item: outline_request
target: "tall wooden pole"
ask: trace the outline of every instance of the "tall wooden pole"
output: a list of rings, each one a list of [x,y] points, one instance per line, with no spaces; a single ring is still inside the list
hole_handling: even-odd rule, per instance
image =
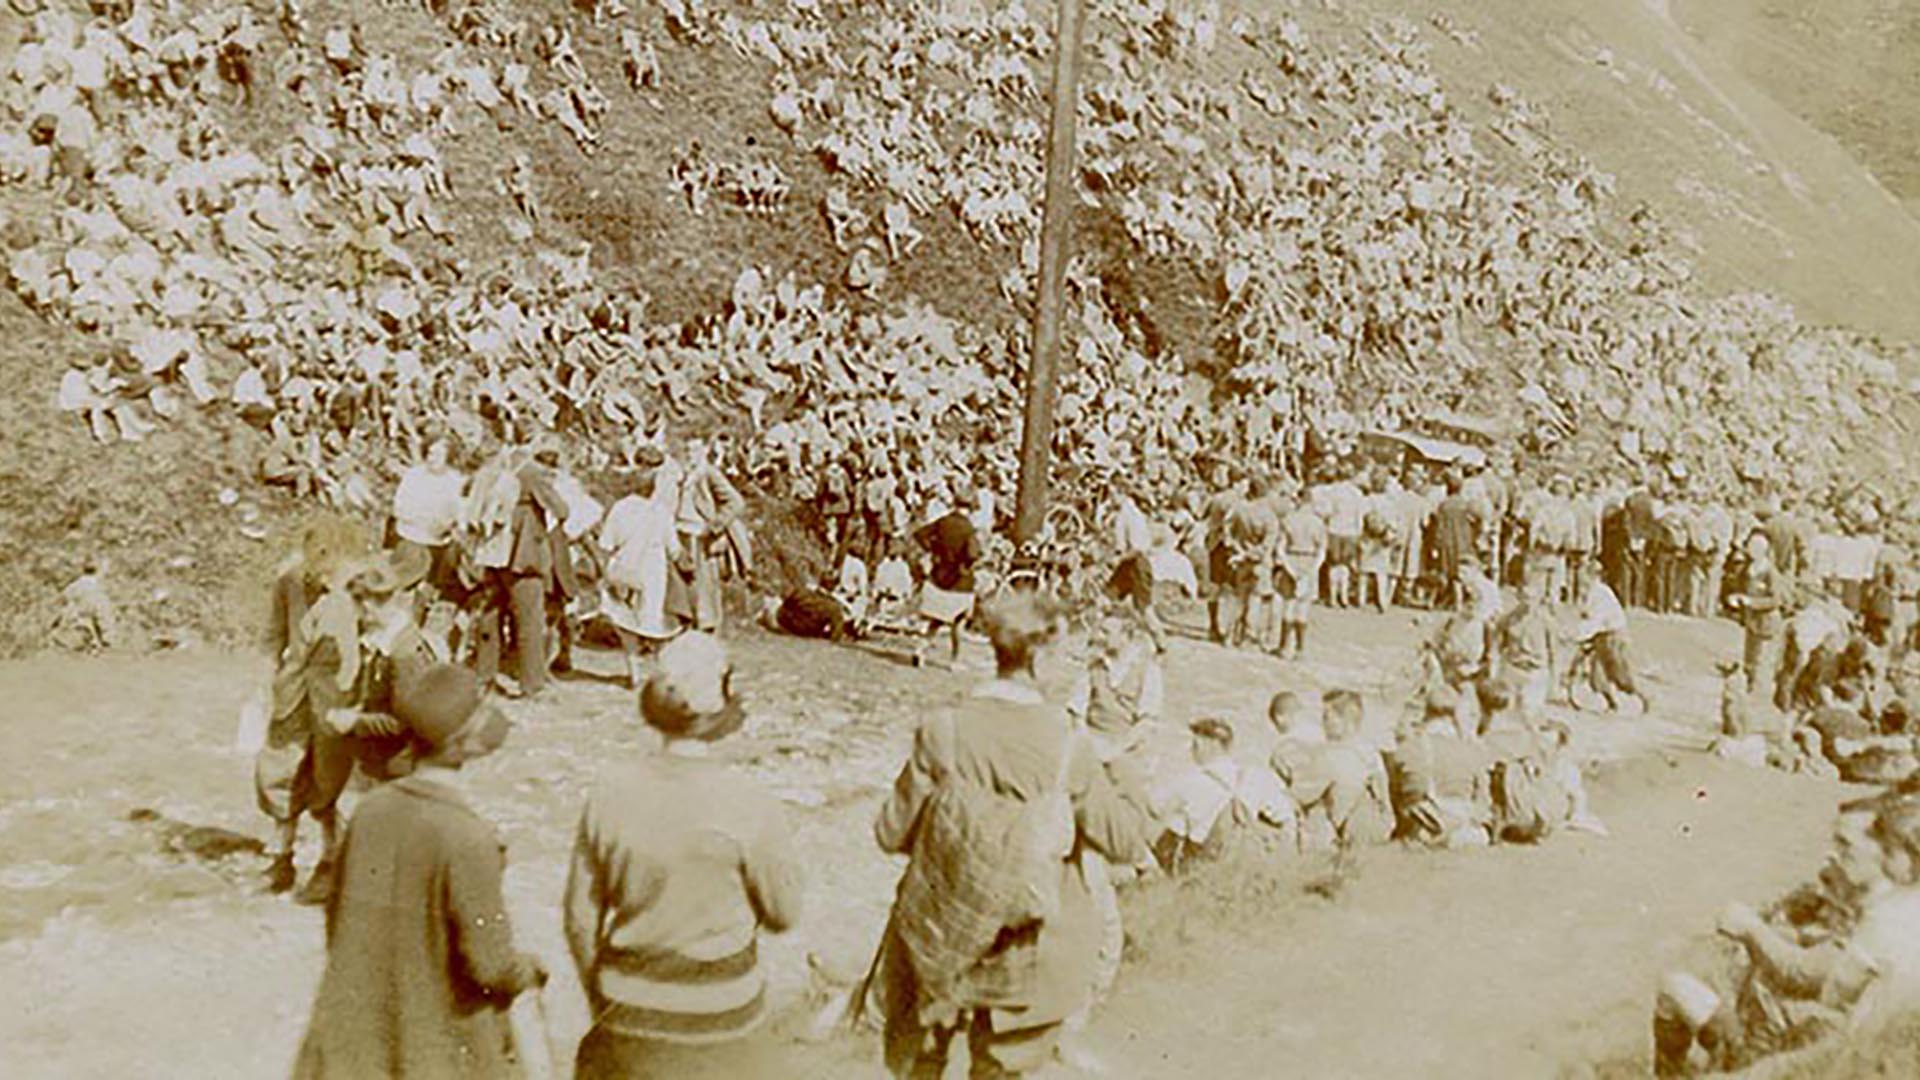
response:
[[[1014,540],[1023,544],[1038,536],[1046,515],[1057,367],[1060,347],[1065,267],[1071,221],[1077,204],[1075,152],[1075,135],[1080,48],[1084,11],[1083,0],[1058,0],[1055,65],[1052,86],[1052,114],[1040,251],[1040,274],[1025,392],[1025,410]]]

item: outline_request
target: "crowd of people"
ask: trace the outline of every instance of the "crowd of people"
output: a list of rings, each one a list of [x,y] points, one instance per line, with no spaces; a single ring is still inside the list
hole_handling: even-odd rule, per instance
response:
[[[952,213],[986,250],[1017,255],[1002,291],[1024,306],[1036,264],[1041,134],[1033,75],[1049,43],[1044,15],[1021,6],[886,9],[849,22],[824,3],[777,5],[750,17],[690,4],[534,24],[489,4],[434,6],[450,40],[421,70],[366,42],[353,24],[322,26],[295,10],[270,27],[239,8],[189,19],[141,2],[80,19],[54,6],[31,19],[7,77],[7,183],[46,202],[47,216],[10,225],[9,283],[25,300],[101,339],[101,352],[74,357],[58,398],[103,440],[136,439],[189,405],[228,408],[269,435],[264,476],[347,509],[372,509],[376,490],[439,429],[510,445],[557,433],[629,465],[633,436],[694,416],[739,415],[738,438],[762,456],[806,453],[806,472],[850,453],[961,445],[947,472],[1010,471],[1016,395],[1020,336],[917,306],[884,285],[885,264],[915,259],[929,216]],[[1411,26],[1392,26],[1356,47],[1316,42],[1293,20],[1246,16],[1223,28],[1213,6],[1139,2],[1099,6],[1083,133],[1090,195],[1113,201],[1136,248],[1220,266],[1231,364],[1217,391],[1197,390],[1143,295],[1084,259],[1068,275],[1076,360],[1064,376],[1056,452],[1073,470],[1193,476],[1196,450],[1256,458],[1296,476],[1312,444],[1399,425],[1478,386],[1524,413],[1531,452],[1565,456],[1570,472],[1682,467],[1707,498],[1728,499],[1746,479],[1817,489],[1838,459],[1880,437],[1891,366],[1864,341],[1799,326],[1782,306],[1747,296],[1709,303],[1686,294],[1685,267],[1650,214],[1635,212],[1631,254],[1600,241],[1609,183],[1540,137],[1515,156],[1481,138],[1437,84]],[[630,92],[658,104],[659,50],[669,38],[689,48],[722,43],[770,71],[771,109],[781,129],[829,170],[822,215],[858,270],[859,289],[789,280],[779,268],[746,270],[724,311],[683,326],[657,321],[642,296],[597,282],[593,254],[541,214],[546,172],[523,153],[490,178],[451,174],[439,144],[479,122],[497,128],[553,120],[591,148],[610,100],[592,58],[602,45],[628,58]],[[693,146],[672,178],[698,210],[710,189],[753,212],[787,213],[782,165]],[[494,193],[530,253],[477,260],[454,227]],[[223,119],[267,98],[291,110],[293,137],[267,148],[247,145]],[[1201,60],[1231,48],[1263,59],[1232,88],[1202,78]],[[1499,87],[1496,135],[1540,124],[1539,111]],[[1611,437],[1598,448],[1569,437],[1602,419]],[[1086,517],[1103,493],[1068,491]]]
[[[981,1074],[1026,1072],[1062,1053],[1117,974],[1123,939],[1116,889],[1144,876],[1190,873],[1243,842],[1276,852],[1345,852],[1395,838],[1443,848],[1538,841],[1559,829],[1605,830],[1587,807],[1571,728],[1549,711],[1580,688],[1651,705],[1633,670],[1626,610],[1740,619],[1746,649],[1724,665],[1723,754],[1886,782],[1914,771],[1913,514],[1897,493],[1833,485],[1848,452],[1883,443],[1891,367],[1862,340],[1803,327],[1771,301],[1694,299],[1685,265],[1650,213],[1630,214],[1628,251],[1603,241],[1611,181],[1542,137],[1539,110],[1496,86],[1492,149],[1444,93],[1405,24],[1354,48],[1317,46],[1292,19],[1244,16],[1221,28],[1217,5],[1134,0],[1098,4],[1082,131],[1086,193],[1111,207],[1140,256],[1217,269],[1229,364],[1202,388],[1123,276],[1078,259],[1067,272],[1070,336],[1053,449],[1064,503],[1028,551],[1005,540],[1022,339],[888,292],[885,267],[915,259],[941,217],[994,256],[1010,310],[1032,303],[1044,139],[1035,74],[1052,44],[1044,15],[1023,5],[868,5],[808,0],[718,12],[696,2],[602,4],[536,28],[494,3],[428,4],[450,42],[418,71],[344,25],[313,26],[294,3],[269,27],[243,6],[192,18],[143,1],[35,14],[5,74],[0,181],[47,212],[7,223],[9,285],[34,307],[108,343],[67,370],[57,400],[104,442],[137,440],[190,405],[225,408],[267,436],[259,478],[347,512],[309,529],[275,585],[270,652],[276,671],[255,771],[259,805],[280,830],[268,884],[290,892],[301,818],[325,834],[303,898],[326,903],[330,958],[297,1072],[312,1077],[503,1068],[507,1005],[547,973],[510,944],[497,841],[460,788],[460,765],[503,746],[508,725],[487,694],[536,695],[589,636],[614,642],[661,754],[629,765],[587,798],[565,905],[568,945],[594,1008],[579,1073],[755,1074],[779,1055],[755,1034],[766,1009],[757,938],[802,924],[779,808],[701,756],[743,724],[723,644],[731,591],[761,596],[768,627],[824,639],[943,632],[956,659],[970,627],[989,638],[997,671],[960,706],[925,721],[874,830],[879,847],[909,859],[867,987],[896,1075],[937,1075],[959,1038]],[[545,171],[523,153],[492,178],[451,174],[436,144],[468,124],[557,123],[583,155],[600,152],[614,108],[588,60],[616,41],[628,92],[659,105],[666,39],[690,48],[717,43],[768,69],[772,121],[829,174],[820,213],[850,267],[842,283],[806,283],[774,267],[741,270],[722,311],[680,326],[654,319],[643,296],[601,283],[590,245],[566,242],[540,206]],[[1382,731],[1356,691],[1272,695],[1270,761],[1244,762],[1245,721],[1192,718],[1190,763],[1154,776],[1140,743],[1166,716],[1167,590],[1204,601],[1215,641],[1302,658],[1318,606],[1439,609],[1413,705]],[[1362,434],[1398,431],[1471,392],[1511,410],[1525,437],[1484,469],[1436,468],[1359,452]],[[1851,952],[1788,953],[1778,925],[1738,912],[1727,925],[1757,958],[1747,991],[1844,1008],[1864,983]],[[667,178],[688,211],[796,212],[778,154],[735,161],[690,142]],[[1677,979],[1661,1002],[1661,1060],[1731,1063],[1752,1040],[1711,992]],[[750,494],[798,511],[831,561],[820,580],[769,581],[748,523]],[[1061,632],[1061,599],[1092,643],[1069,701],[1047,699],[1035,663]],[[502,198],[515,254],[474,264],[454,228],[486,190]],[[1847,844],[1885,856],[1880,885],[1906,886],[1906,818],[1883,810]],[[116,634],[97,574],[71,589],[62,631],[88,642]],[[292,138],[252,147],[222,120],[270,96],[290,108]],[[1201,62],[1230,47],[1261,58],[1230,88],[1203,79]],[[341,831],[338,801],[356,769],[380,783]]]

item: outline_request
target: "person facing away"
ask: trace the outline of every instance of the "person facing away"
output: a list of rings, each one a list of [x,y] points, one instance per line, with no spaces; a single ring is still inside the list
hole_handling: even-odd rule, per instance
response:
[[[638,700],[643,722],[664,739],[664,751],[616,765],[592,788],[581,816],[565,896],[564,931],[595,1021],[577,1050],[576,1077],[765,1075],[779,1064],[773,1046],[756,1035],[768,1012],[758,946],[762,932],[783,932],[798,923],[803,899],[803,871],[790,852],[788,824],[776,800],[708,756],[709,746],[738,730],[744,719],[724,647],[710,635],[692,631],[666,645]]]
[[[356,1080],[372,1076],[449,1078],[516,1076],[506,1012],[517,995],[545,984],[547,971],[536,957],[516,951],[502,893],[505,849],[496,830],[475,811],[464,792],[462,767],[499,749],[510,730],[504,717],[485,704],[474,673],[452,665],[434,665],[405,680],[395,691],[394,711],[413,741],[418,762],[412,774],[379,788],[364,799],[346,831],[326,912],[327,964],[293,1072],[295,1080]]]
[[[997,675],[954,708],[926,720],[874,828],[880,849],[909,856],[875,970],[883,988],[886,1066],[897,1076],[939,1076],[955,1036],[966,1033],[975,1076],[1018,1075],[1041,1067],[1053,1058],[1062,1024],[1090,1001],[1100,954],[1101,918],[1074,852],[1090,847],[1114,865],[1136,865],[1147,857],[1145,796],[1134,782],[1119,781],[1059,708],[1045,701],[1037,685],[1036,658],[1056,622],[1046,599],[1016,591],[984,613],[983,624],[995,651]]]

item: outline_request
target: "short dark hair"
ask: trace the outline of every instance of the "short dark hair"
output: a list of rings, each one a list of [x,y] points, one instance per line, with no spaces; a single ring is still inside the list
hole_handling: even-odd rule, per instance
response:
[[[1189,730],[1193,734],[1218,743],[1227,748],[1231,748],[1234,740],[1234,732],[1232,726],[1224,720],[1216,718],[1204,718],[1193,721],[1189,726]]]

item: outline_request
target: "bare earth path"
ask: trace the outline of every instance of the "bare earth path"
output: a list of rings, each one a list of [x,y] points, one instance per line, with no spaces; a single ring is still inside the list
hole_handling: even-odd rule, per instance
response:
[[[1653,978],[1690,949],[1728,899],[1770,895],[1818,866],[1838,787],[1723,765],[1687,749],[1712,722],[1711,659],[1737,646],[1730,628],[1650,619],[1634,631],[1660,701],[1653,719],[1582,717],[1579,744],[1607,764],[1592,785],[1612,837],[1561,836],[1542,848],[1445,855],[1373,851],[1335,904],[1289,889],[1268,903],[1224,909],[1163,889],[1115,996],[1094,1027],[1114,1076],[1540,1076],[1575,1062],[1638,1052]],[[256,893],[257,857],[243,853],[215,863],[160,853],[154,825],[125,820],[138,807],[203,830],[194,842],[267,835],[252,807],[248,762],[227,750],[237,708],[263,672],[251,658],[189,654],[129,660],[44,659],[0,668],[0,761],[0,986],[0,1075],[11,1077],[268,1077],[284,1074],[300,1036],[324,955],[319,913]],[[882,922],[898,867],[872,849],[868,825],[879,796],[905,752],[915,716],[959,691],[972,676],[917,672],[849,650],[754,636],[736,651],[756,716],[735,756],[793,803],[796,845],[814,869],[813,914],[799,934],[770,948],[777,1002],[802,1003],[808,950],[858,971]],[[521,939],[565,972],[557,908],[581,786],[637,743],[631,697],[594,681],[573,681],[525,708],[509,751],[482,765],[471,786],[509,842],[509,899]],[[1177,722],[1209,711],[1235,719],[1249,755],[1265,755],[1258,713],[1273,689],[1341,684],[1391,692],[1406,675],[1416,630],[1409,616],[1331,615],[1317,627],[1313,663],[1300,669],[1182,641],[1171,658],[1169,716]],[[876,1047],[852,1041],[795,1050],[793,1076],[875,1076]],[[585,1024],[578,990],[564,973],[549,991],[552,1027],[563,1041]],[[1179,755],[1185,739],[1174,722],[1154,738],[1158,753]]]

